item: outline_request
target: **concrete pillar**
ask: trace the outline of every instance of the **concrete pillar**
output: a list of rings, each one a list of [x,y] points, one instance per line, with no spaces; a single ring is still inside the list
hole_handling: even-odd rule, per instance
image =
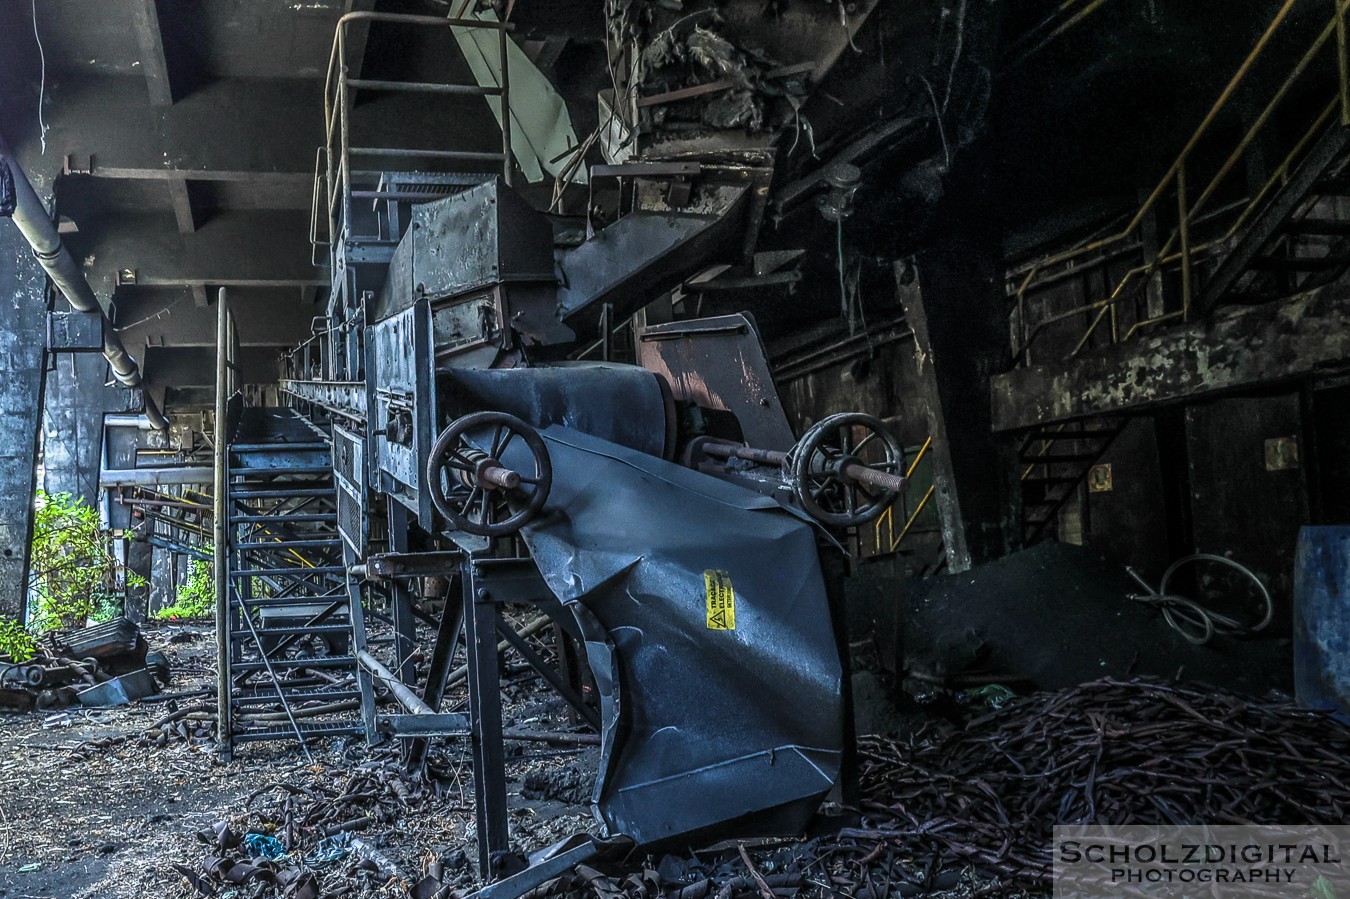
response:
[[[26,611],[27,575],[33,515],[39,424],[43,392],[46,333],[46,276],[17,228],[7,219],[0,219],[0,616],[23,619]],[[36,190],[50,196],[49,183],[30,170]]]
[[[949,570],[957,573],[1010,551],[1020,510],[1012,486],[1014,463],[1011,451],[992,433],[989,377],[1010,367],[1011,357],[999,243],[973,229],[943,234],[912,263],[897,264],[897,286],[909,325],[914,329],[921,398],[926,403],[934,445],[934,480]]]

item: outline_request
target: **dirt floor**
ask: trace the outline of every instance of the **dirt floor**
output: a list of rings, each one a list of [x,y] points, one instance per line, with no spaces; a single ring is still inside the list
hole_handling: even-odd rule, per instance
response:
[[[415,883],[430,859],[439,859],[450,873],[445,878],[466,889],[476,885],[474,820],[467,748],[448,747],[433,759],[446,777],[442,789],[393,787],[396,749],[368,746],[363,738],[329,739],[312,746],[316,764],[310,766],[294,743],[248,744],[227,765],[217,762],[210,737],[192,738],[197,722],[157,744],[146,728],[199,699],[191,696],[174,701],[146,703],[115,709],[72,708],[58,712],[0,716],[0,899],[199,896],[175,865],[197,872],[205,861],[232,854],[214,839],[213,826],[225,821],[234,837],[274,826],[282,811],[280,797],[306,791],[314,812],[343,818],[370,817],[371,823],[352,832]],[[529,745],[509,759],[513,836],[525,852],[594,826],[587,808],[548,797],[589,791],[589,749]],[[151,647],[168,652],[175,673],[173,692],[192,692],[214,680],[213,639],[209,628],[176,626],[148,630]],[[391,878],[358,863],[358,853],[346,846],[343,858],[322,869],[317,881],[327,896],[330,885],[352,886],[351,895],[381,895],[380,882]],[[545,727],[564,724],[557,703],[536,699],[536,691],[523,684],[508,695],[513,720],[538,719]],[[333,803],[337,789],[361,776],[388,787],[387,793],[364,802]]]
[[[804,899],[926,896],[948,898],[1045,896],[1051,885],[1049,828],[1053,822],[1158,824],[1228,822],[1339,824],[1350,814],[1350,729],[1329,713],[1163,678],[1098,679],[1078,686],[1017,697],[1006,691],[988,708],[929,718],[901,739],[860,738],[856,805],[846,809],[827,802],[807,835],[773,840],[739,840],[665,856],[618,846],[542,885],[535,899]],[[189,899],[459,899],[479,887],[469,754],[461,741],[436,747],[429,760],[433,777],[410,780],[401,775],[396,746],[369,747],[363,738],[329,739],[313,746],[313,763],[292,743],[247,744],[230,763],[217,762],[205,692],[215,675],[210,628],[177,626],[151,629],[148,642],[169,655],[178,697],[107,710],[81,709],[0,717],[0,899]],[[586,806],[594,775],[596,747],[511,742],[508,763],[513,848],[522,854],[596,827]],[[566,708],[524,667],[506,669],[504,692],[507,725],[555,733],[569,728]],[[879,679],[859,703],[880,710],[893,693]],[[446,697],[451,709],[463,703],[463,686]],[[884,730],[906,723],[892,714]]]

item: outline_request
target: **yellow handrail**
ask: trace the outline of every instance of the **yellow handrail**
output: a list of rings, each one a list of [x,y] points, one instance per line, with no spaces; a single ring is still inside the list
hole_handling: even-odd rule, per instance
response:
[[[1122,230],[1039,260],[1025,268],[1015,292],[1019,339],[1018,360],[1023,360],[1032,344],[1048,324],[1098,310],[1071,355],[1079,354],[1109,314],[1114,332],[1116,304],[1139,276],[1150,277],[1165,266],[1179,262],[1182,276],[1183,318],[1188,316],[1193,285],[1192,270],[1197,259],[1228,241],[1267,200],[1275,184],[1284,182],[1301,153],[1325,126],[1331,114],[1339,107],[1342,122],[1350,125],[1350,59],[1347,55],[1346,13],[1350,8],[1350,0],[1334,0],[1334,14],[1286,77],[1193,202],[1187,196],[1187,163],[1199,144],[1239,88],[1289,14],[1296,0],[1286,0],[1166,173]],[[1192,245],[1190,229],[1201,212],[1235,168],[1292,89],[1334,35],[1336,39],[1338,88],[1336,99],[1316,119],[1256,196],[1251,199],[1222,237]],[[1177,192],[1178,225],[1149,262],[1128,271],[1106,298],[1038,321],[1033,328],[1028,326],[1027,295],[1046,271],[1131,239],[1170,187]],[[1150,319],[1150,323],[1176,318],[1171,313]],[[1131,326],[1126,336],[1132,335],[1144,321]],[[1100,265],[1100,259],[1085,264]]]
[[[933,494],[935,488],[931,485],[925,496],[916,507],[906,523],[900,534],[891,541],[888,552],[894,552],[917,519],[918,514],[922,511]],[[932,448],[934,438],[930,435],[921,446],[910,463],[905,473],[905,480],[911,479],[921,461]],[[876,538],[875,545],[879,548],[881,544],[881,538],[883,523],[889,527],[893,527],[893,505],[888,507],[874,525]]]

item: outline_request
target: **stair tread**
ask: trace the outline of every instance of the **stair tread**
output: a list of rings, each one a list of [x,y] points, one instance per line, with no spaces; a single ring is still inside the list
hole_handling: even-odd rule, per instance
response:
[[[325,634],[350,634],[352,629],[349,623],[334,625],[323,625],[284,627],[259,627],[259,636],[283,637],[288,636],[317,636]],[[252,640],[252,633],[247,630],[241,631],[237,630],[231,633],[231,638],[243,642]]]
[[[330,449],[330,444],[325,441],[291,442],[280,442],[250,443],[246,444],[242,443],[232,444],[228,447],[230,452],[244,454],[280,452],[315,451],[325,451]]]
[[[346,567],[341,565],[333,566],[295,567],[261,568],[243,568],[239,569],[231,568],[228,576],[235,577],[277,575],[306,574],[313,575],[325,574],[346,573]]]
[[[314,702],[327,702],[347,700],[360,697],[360,691],[355,689],[326,691],[322,692],[288,692],[283,683],[283,693],[291,704]],[[234,705],[248,705],[277,704],[278,701],[274,687],[270,683],[256,695],[236,695],[231,698]]]
[[[269,660],[273,669],[306,667],[345,668],[356,670],[357,660],[352,656],[329,656],[301,659],[295,658],[273,659]],[[236,661],[230,663],[230,672],[237,673],[266,670],[267,666],[262,659]]]
[[[309,724],[301,722],[298,727],[305,737],[343,736],[364,733],[364,727],[359,718],[348,721],[340,721]],[[237,726],[233,736],[236,741],[247,742],[270,740],[295,740],[295,730],[288,726],[257,729],[251,729],[244,726]]]
[[[1252,258],[1250,265],[1254,269],[1276,269],[1318,271],[1324,271],[1344,267],[1350,264],[1350,258],[1338,256],[1304,257],[1285,257],[1260,256]]]
[[[1299,234],[1328,235],[1350,235],[1350,219],[1325,218],[1317,217],[1306,217],[1301,219],[1292,220],[1284,225],[1283,229],[1286,233]]]

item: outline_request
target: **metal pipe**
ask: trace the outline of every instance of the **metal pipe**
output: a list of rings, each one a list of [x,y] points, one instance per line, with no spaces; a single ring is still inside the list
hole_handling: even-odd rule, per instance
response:
[[[742,446],[726,444],[709,443],[702,447],[702,452],[706,455],[716,458],[728,459],[735,458],[763,465],[782,465],[787,459],[787,453]]]
[[[105,469],[100,471],[100,486],[105,487],[152,486],[170,486],[194,484],[215,484],[213,467],[209,465],[188,465],[189,466],[153,467],[115,470]]]
[[[859,461],[847,460],[839,467],[839,474],[846,479],[882,490],[895,492],[904,489],[906,482],[905,478],[897,474],[874,469]],[[788,460],[788,453],[750,447],[711,443],[702,447],[702,452],[711,457],[724,459],[735,458],[753,462],[762,465],[781,466]]]
[[[57,228],[14,155],[0,134],[0,161],[7,162],[13,175],[16,205],[12,217],[14,223],[31,247],[34,255],[53,283],[74,309],[83,312],[98,312],[102,317],[103,354],[109,363],[116,378],[122,385],[131,388],[142,386],[142,377],[135,361],[128,353],[103,307],[62,241]],[[169,423],[147,392],[142,390],[146,416],[153,428],[164,431]]]
[[[104,416],[104,427],[132,427],[142,430],[155,429],[148,416],[143,414],[110,414]]]
[[[395,697],[411,714],[418,715],[434,714],[433,709],[395,676],[389,669],[367,651],[363,650],[357,653],[358,662],[370,672],[372,676],[390,691]]]

